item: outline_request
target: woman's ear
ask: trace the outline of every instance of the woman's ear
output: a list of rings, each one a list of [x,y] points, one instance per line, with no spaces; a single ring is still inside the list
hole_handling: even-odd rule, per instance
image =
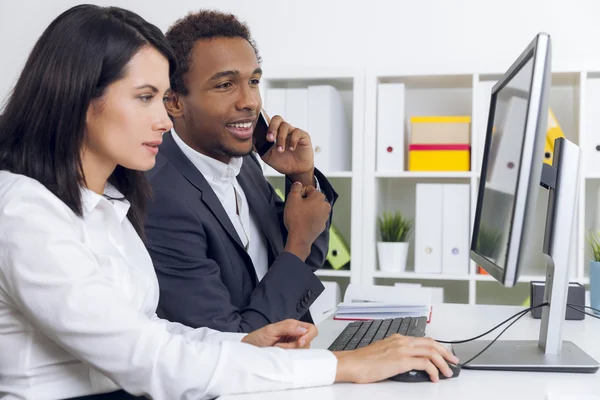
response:
[[[164,97],[164,104],[166,109],[168,113],[171,117],[176,118],[183,116],[183,105],[178,95],[172,90],[168,90]]]

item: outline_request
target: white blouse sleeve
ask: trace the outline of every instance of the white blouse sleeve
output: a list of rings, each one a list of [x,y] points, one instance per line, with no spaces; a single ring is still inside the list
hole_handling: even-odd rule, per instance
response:
[[[127,302],[99,272],[95,257],[76,232],[76,218],[63,203],[35,181],[28,180],[17,183],[0,194],[0,290],[4,290],[15,306],[37,329],[79,359],[89,364],[107,376],[125,390],[135,395],[146,395],[156,399],[186,399],[213,398],[225,394],[285,389],[332,384],[338,362],[331,352],[320,350],[287,351],[277,348],[262,349],[240,342],[241,337],[224,336],[210,330],[191,330],[150,318]]]

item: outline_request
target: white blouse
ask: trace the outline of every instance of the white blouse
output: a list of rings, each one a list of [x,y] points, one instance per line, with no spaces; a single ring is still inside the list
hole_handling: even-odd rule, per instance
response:
[[[244,334],[219,332],[206,328],[194,329],[157,318],[155,313],[159,295],[158,283],[148,252],[126,216],[130,205],[124,200],[111,200],[82,188],[83,217],[78,217],[59,199],[37,181],[21,175],[0,171],[0,396],[4,399],[58,399],[112,391],[122,388],[135,395],[145,395],[154,399],[204,399],[226,394],[295,388],[332,384],[335,378],[337,361],[331,352],[324,350],[284,350],[277,348],[262,349],[240,342]],[[113,198],[122,197],[116,189],[107,185],[105,194]]]

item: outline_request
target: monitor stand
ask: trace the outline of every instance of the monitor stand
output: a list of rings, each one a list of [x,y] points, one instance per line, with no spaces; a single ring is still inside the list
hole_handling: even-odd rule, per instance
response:
[[[571,245],[572,230],[575,219],[578,199],[579,165],[580,150],[578,146],[563,138],[555,140],[553,167],[545,164],[540,185],[549,190],[549,195],[544,242],[544,252],[547,263],[546,279],[543,302],[550,305],[543,307],[539,340],[499,340],[493,344],[483,353],[462,368],[467,369],[525,371],[566,372],[593,373],[598,370],[600,364],[571,341],[562,341],[562,330],[566,309],[569,280],[569,256]],[[453,346],[453,351],[461,362],[466,362],[486,347],[491,341],[474,341]]]

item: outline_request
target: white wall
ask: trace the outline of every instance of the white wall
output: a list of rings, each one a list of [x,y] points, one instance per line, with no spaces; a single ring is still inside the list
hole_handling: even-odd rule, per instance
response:
[[[600,69],[600,0],[594,0],[298,0],[99,0],[91,3],[117,5],[134,10],[164,30],[177,18],[199,8],[213,8],[233,12],[249,24],[262,54],[265,68],[288,67],[332,68],[339,66],[361,68],[391,68],[396,67],[417,72],[503,72],[538,31],[546,31],[553,37],[553,70]],[[0,99],[4,99],[15,79],[32,45],[50,21],[67,8],[80,2],[72,0],[0,0]]]

